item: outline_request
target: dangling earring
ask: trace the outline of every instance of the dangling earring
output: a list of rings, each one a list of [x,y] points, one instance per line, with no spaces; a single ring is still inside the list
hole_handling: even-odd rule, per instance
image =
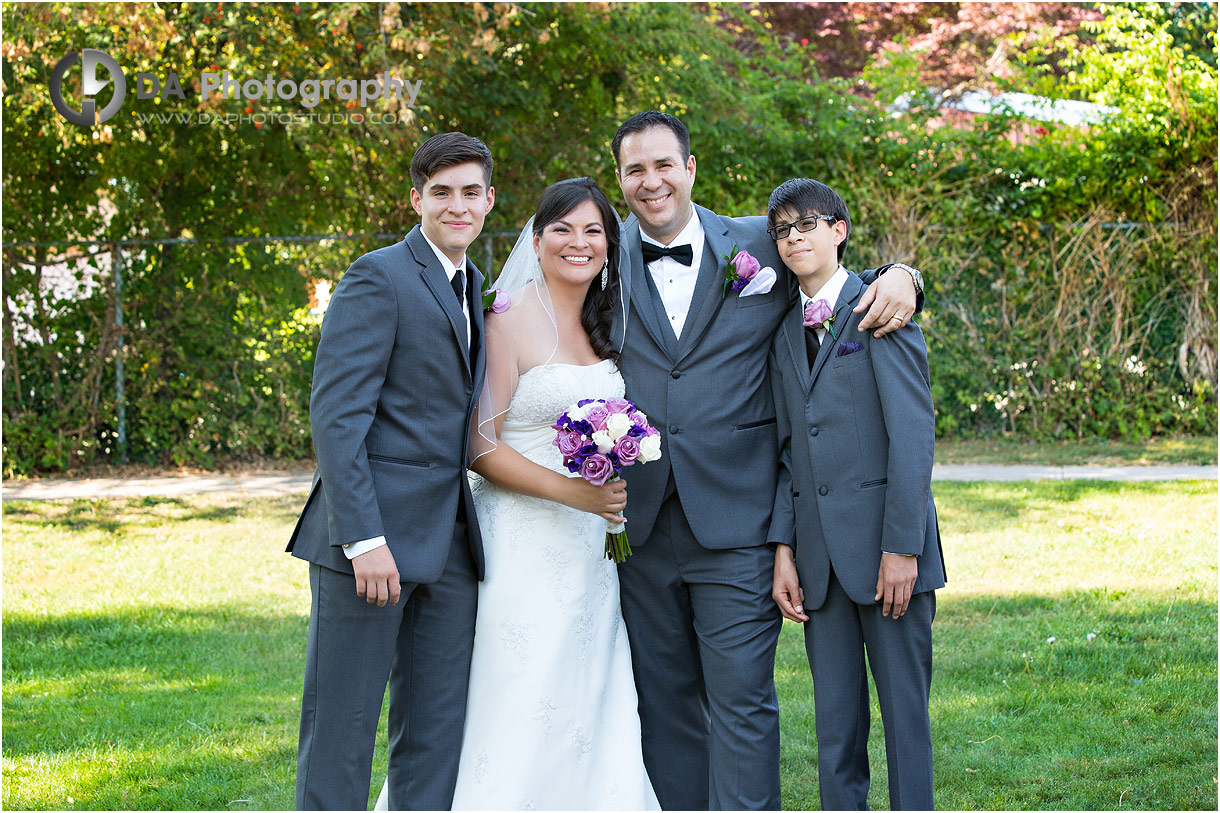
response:
[[[601,273],[600,286],[603,291],[606,289],[608,282],[608,258],[604,261]]]

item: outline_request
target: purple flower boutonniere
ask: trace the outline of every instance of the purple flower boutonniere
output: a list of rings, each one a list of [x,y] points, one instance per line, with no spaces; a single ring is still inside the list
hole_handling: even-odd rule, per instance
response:
[[[808,303],[804,310],[803,326],[815,329],[823,328],[827,330],[832,340],[834,340],[833,323],[835,314],[828,300],[824,299],[818,299]]]
[[[509,295],[500,289],[490,288],[482,292],[483,308],[484,312],[502,313],[509,309],[511,303]]]
[[[723,255],[726,261],[725,280],[722,291],[722,300],[730,289],[738,293],[749,284],[758,274],[761,269],[761,263],[748,252],[744,250],[738,251],[735,244],[729,255]]]

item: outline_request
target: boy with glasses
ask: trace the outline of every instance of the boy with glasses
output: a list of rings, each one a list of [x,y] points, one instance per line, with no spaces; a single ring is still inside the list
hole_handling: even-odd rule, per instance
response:
[[[932,754],[928,708],[932,659],[931,625],[935,614],[935,589],[945,585],[939,534],[930,485],[934,443],[934,418],[924,340],[918,326],[909,322],[881,340],[855,330],[860,318],[852,309],[866,286],[840,264],[851,228],[847,206],[832,189],[812,179],[792,179],[778,186],[768,202],[768,231],[783,261],[799,281],[800,299],[785,317],[773,341],[769,359],[780,441],[781,471],[769,539],[776,542],[773,597],[785,617],[802,624],[814,683],[821,808],[864,811],[869,787],[867,744],[870,713],[865,654],[877,688],[884,727],[892,809],[933,809]]]

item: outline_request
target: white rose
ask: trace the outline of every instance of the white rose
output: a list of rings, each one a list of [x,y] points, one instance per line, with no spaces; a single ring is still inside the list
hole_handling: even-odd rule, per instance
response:
[[[582,406],[574,406],[568,409],[567,413],[569,417],[573,422],[583,420],[586,416],[589,404]]]
[[[592,441],[597,445],[598,451],[602,454],[607,454],[613,449],[615,441],[609,432],[602,430],[594,433],[591,437]]]
[[[640,441],[640,448],[641,452],[639,460],[642,462],[651,462],[660,459],[661,455],[661,439],[659,435],[645,436]]]
[[[616,441],[627,434],[632,425],[630,419],[626,414],[615,413],[610,415],[606,422],[605,427],[606,431],[610,434],[611,438]]]

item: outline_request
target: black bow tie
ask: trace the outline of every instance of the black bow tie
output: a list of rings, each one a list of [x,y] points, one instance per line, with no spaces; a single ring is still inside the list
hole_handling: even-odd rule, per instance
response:
[[[689,244],[667,247],[662,247],[652,243],[642,242],[642,251],[644,260],[646,264],[667,256],[671,257],[683,265],[690,266],[693,261],[693,247]]]

